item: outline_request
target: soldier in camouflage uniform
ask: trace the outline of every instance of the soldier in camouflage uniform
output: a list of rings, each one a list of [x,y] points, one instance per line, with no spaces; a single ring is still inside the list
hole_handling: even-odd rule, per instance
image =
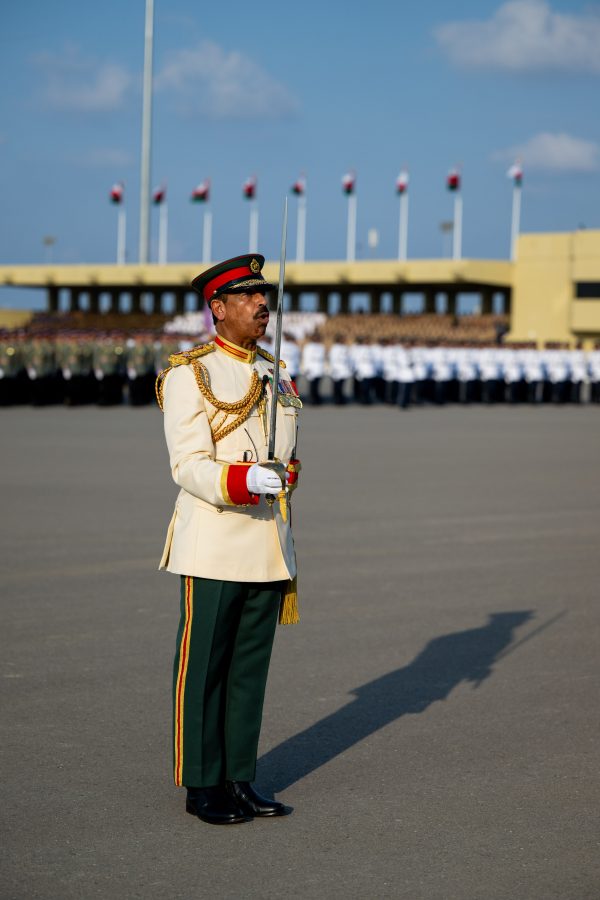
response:
[[[57,374],[54,343],[48,334],[39,334],[34,336],[24,344],[23,357],[29,381],[29,398],[31,405],[40,406],[56,403],[60,398],[60,385]]]
[[[92,372],[92,347],[86,335],[78,334],[67,334],[56,342],[56,354],[57,364],[61,371],[64,382],[64,401],[66,405],[72,406],[90,403],[95,399],[95,382]]]
[[[98,387],[97,404],[103,406],[118,405],[122,403],[123,395],[125,344],[121,334],[113,333],[100,339],[93,345],[93,368]]]
[[[17,336],[5,331],[0,337],[0,406],[13,405],[22,401],[22,379],[24,371],[20,341]]]
[[[147,405],[154,401],[154,384],[156,376],[154,364],[154,348],[150,334],[140,333],[127,341],[126,358],[126,364],[129,404],[135,406]]]

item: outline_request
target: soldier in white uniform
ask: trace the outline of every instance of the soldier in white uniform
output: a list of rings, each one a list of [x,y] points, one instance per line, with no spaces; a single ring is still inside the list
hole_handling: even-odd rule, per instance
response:
[[[383,339],[380,342],[380,376],[379,397],[382,403],[397,404],[398,394],[398,377],[397,356],[399,344],[395,339]]]
[[[410,400],[417,405],[422,405],[427,397],[427,391],[430,378],[430,369],[427,355],[428,347],[414,343],[410,343],[406,346],[413,378]]]
[[[372,403],[372,399],[373,381],[377,372],[376,362],[373,355],[372,345],[368,344],[363,336],[358,336],[355,343],[350,348],[350,354],[352,361],[354,372],[354,388],[355,400],[364,405],[368,405]]]
[[[542,353],[533,345],[522,349],[520,353],[524,377],[526,383],[528,403],[537,404],[541,403],[543,399],[545,378],[546,376]]]
[[[472,345],[465,344],[456,351],[455,358],[456,372],[459,384],[459,401],[464,404],[470,404],[477,398],[479,382],[479,371],[477,363],[477,356],[476,351]]]
[[[591,385],[591,394],[590,399],[592,403],[600,404],[600,342],[596,342],[594,349],[590,352],[588,361],[589,367],[589,374]]]
[[[405,346],[398,343],[395,348],[396,350],[396,369],[398,384],[398,404],[401,409],[407,409],[410,405],[413,398],[413,393],[415,382],[415,374],[413,368],[411,353],[411,345]]]
[[[570,371],[568,353],[561,347],[552,346],[545,351],[545,360],[551,386],[551,399],[554,404],[562,404],[566,402],[570,385]]]
[[[514,404],[520,400],[520,393],[519,388],[523,379],[523,371],[518,347],[506,346],[503,350],[503,371],[505,386],[505,398],[507,402]]]
[[[434,400],[437,405],[444,405],[448,399],[448,389],[454,375],[453,368],[447,346],[437,346],[430,349],[429,354],[432,376],[434,383]]]
[[[584,352],[580,343],[578,343],[575,349],[569,353],[570,361],[569,365],[570,371],[570,401],[577,404],[581,403],[582,397],[582,387],[587,385],[589,379],[588,370],[588,364],[585,352]]]
[[[502,377],[502,368],[499,348],[493,344],[488,344],[479,352],[479,367],[481,376],[482,390],[482,402],[489,404],[495,404],[499,398],[499,387]]]
[[[322,401],[320,390],[321,380],[325,373],[325,348],[322,338],[318,332],[314,332],[309,338],[302,349],[301,362],[301,373],[306,378],[309,385],[309,395],[311,404],[316,405],[320,405]]]
[[[281,356],[286,362],[287,370],[292,381],[295,382],[300,372],[301,351],[297,341],[293,334],[289,332],[284,332],[282,336],[281,346],[280,350]]]
[[[337,334],[329,350],[327,360],[327,370],[332,380],[333,388],[333,400],[335,405],[344,405],[346,402],[346,396],[344,392],[344,386],[348,379],[352,377],[353,371],[349,348],[342,334]]]

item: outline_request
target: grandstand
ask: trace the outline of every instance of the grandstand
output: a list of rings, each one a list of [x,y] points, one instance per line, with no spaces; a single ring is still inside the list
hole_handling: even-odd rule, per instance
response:
[[[317,311],[328,318],[323,326],[326,339],[339,330],[350,338],[366,331],[371,338],[390,337],[408,340],[491,342],[508,330],[508,340],[544,345],[550,342],[591,347],[600,339],[600,231],[581,231],[558,234],[526,234],[519,237],[516,261],[447,259],[397,261],[373,260],[290,263],[286,271],[286,309],[290,315],[300,312],[306,295],[316,296]],[[161,330],[170,318],[201,310],[201,298],[190,290],[190,281],[198,271],[198,263],[161,265],[0,266],[0,285],[35,287],[47,291],[48,314],[35,316],[26,328],[37,332],[78,329],[112,331]],[[469,294],[479,296],[480,316],[457,316],[457,297]],[[367,295],[367,313],[350,316],[351,296]],[[16,328],[15,311],[0,309],[0,328]],[[406,312],[404,299],[419,293],[422,298],[421,313]],[[277,281],[277,263],[269,262],[264,269],[267,280]],[[438,295],[444,295],[443,313],[436,313]]]

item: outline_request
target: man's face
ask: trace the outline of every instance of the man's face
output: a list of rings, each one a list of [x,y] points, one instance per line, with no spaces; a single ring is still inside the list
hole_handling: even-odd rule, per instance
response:
[[[221,324],[226,335],[235,343],[242,345],[248,341],[257,341],[264,335],[269,321],[268,300],[264,293],[255,291],[250,293],[229,294],[216,300],[211,304],[213,313]]]

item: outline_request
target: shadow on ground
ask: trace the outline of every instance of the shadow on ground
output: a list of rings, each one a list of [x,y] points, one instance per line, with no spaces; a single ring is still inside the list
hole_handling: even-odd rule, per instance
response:
[[[356,699],[270,750],[259,760],[259,776],[261,785],[274,792],[282,791],[372,734],[404,715],[421,713],[436,701],[445,700],[453,689],[465,680],[477,687],[491,675],[494,663],[511,644],[515,630],[533,617],[533,610],[524,610],[491,614],[485,626],[444,635],[431,640],[412,662],[354,690]]]

